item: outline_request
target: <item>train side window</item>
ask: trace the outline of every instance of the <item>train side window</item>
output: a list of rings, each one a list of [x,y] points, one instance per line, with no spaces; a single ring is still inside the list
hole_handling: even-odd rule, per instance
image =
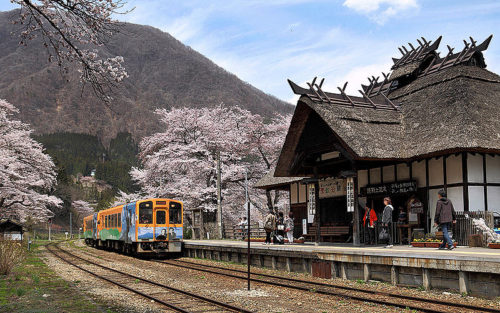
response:
[[[180,224],[182,223],[182,219],[181,204],[177,202],[170,202],[169,211],[169,223],[172,224]]]
[[[118,213],[118,227],[121,227],[121,213]]]
[[[165,224],[166,222],[166,212],[164,210],[160,210],[156,212],[156,224]]]
[[[152,223],[153,219],[153,208],[152,201],[150,201],[146,202],[140,203],[139,208],[139,223],[142,224],[148,224]]]
[[[113,227],[115,227],[116,229],[117,225],[117,215],[115,214],[113,214]]]

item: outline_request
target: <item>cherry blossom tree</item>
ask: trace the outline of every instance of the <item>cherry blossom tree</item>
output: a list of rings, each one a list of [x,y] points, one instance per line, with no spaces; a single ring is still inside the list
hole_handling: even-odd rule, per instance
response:
[[[18,4],[21,8],[19,19],[14,22],[23,25],[25,30],[21,33],[21,44],[25,45],[35,37],[41,36],[43,43],[49,54],[49,61],[55,60],[63,69],[67,70],[66,65],[76,61],[80,66],[81,79],[84,84],[89,83],[97,97],[105,101],[110,100],[110,94],[117,83],[129,76],[123,66],[123,57],[119,56],[101,59],[97,49],[93,48],[102,46],[117,28],[117,22],[112,19],[113,14],[119,14],[128,13],[120,11],[125,3],[120,0],[11,0],[12,3]]]
[[[270,193],[266,195],[251,186],[271,169],[277,158],[288,127],[289,117],[277,116],[266,123],[265,119],[240,108],[228,108],[222,105],[214,108],[193,109],[189,108],[177,108],[170,110],[156,110],[165,127],[164,131],[143,139],[141,143],[139,157],[143,168],[132,168],[131,175],[142,188],[142,192],[148,196],[166,196],[184,200],[186,208],[202,208],[207,211],[216,211],[216,173],[217,157],[220,153],[221,167],[221,185],[225,218],[234,217],[236,211],[244,212],[244,176],[247,171],[249,180],[250,201],[261,211],[267,211],[265,207],[274,208],[278,203],[279,197]]]
[[[128,203],[133,202],[139,200],[143,198],[141,194],[137,193],[128,193],[121,191],[123,190],[118,190],[118,192],[112,205],[112,207],[114,207],[119,205]]]
[[[231,110],[222,105],[214,108],[193,109],[189,108],[177,108],[169,111],[162,109],[156,112],[165,126],[165,131],[143,139],[140,145],[140,151],[139,158],[143,164],[143,169],[133,168],[131,172],[132,177],[142,186],[142,192],[151,196],[166,196],[180,198],[184,201],[186,207],[196,207],[213,212],[216,208],[216,171],[217,155],[220,154],[222,173],[221,179],[223,197],[227,197],[230,186],[243,179],[246,163],[243,159],[247,148],[245,144],[245,135],[243,127],[248,112],[237,108]]]
[[[95,211],[93,207],[87,202],[82,200],[75,200],[77,201],[73,201],[71,206],[75,215],[75,220],[77,225],[79,225],[83,222],[83,218],[87,216],[92,215]]]
[[[251,120],[247,124],[247,136],[252,155],[256,158],[256,161],[252,162],[254,173],[251,178],[259,179],[269,172],[276,164],[288,130],[292,116],[290,114],[286,115],[277,114],[269,120],[259,115],[253,115]],[[280,191],[276,190],[265,192],[266,201],[268,209],[275,211],[279,208],[283,208],[288,205],[287,198],[280,196]],[[262,193],[261,192],[254,189],[254,192]]]
[[[46,194],[51,191],[56,182],[55,166],[50,156],[44,153],[42,145],[30,137],[31,131],[28,125],[16,120],[11,119],[13,113],[18,112],[16,108],[0,98],[0,216],[15,217],[23,221],[29,217],[35,220],[44,220],[53,215],[49,208],[53,206],[60,206],[63,202],[56,197]]]

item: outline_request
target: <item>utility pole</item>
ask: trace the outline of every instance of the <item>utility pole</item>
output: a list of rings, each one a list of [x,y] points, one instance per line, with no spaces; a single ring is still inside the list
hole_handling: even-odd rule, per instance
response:
[[[70,211],[70,239],[72,239],[72,214]]]
[[[218,234],[220,239],[224,238],[223,237],[222,217],[221,196],[221,172],[220,151],[217,151],[217,178],[216,182],[217,194],[217,216]]]
[[[250,234],[251,225],[250,218],[250,204],[248,192],[248,187],[247,170],[245,170],[245,195],[246,199],[247,215],[247,288],[249,292],[250,290],[250,262],[251,258],[250,251],[250,243],[251,239]]]

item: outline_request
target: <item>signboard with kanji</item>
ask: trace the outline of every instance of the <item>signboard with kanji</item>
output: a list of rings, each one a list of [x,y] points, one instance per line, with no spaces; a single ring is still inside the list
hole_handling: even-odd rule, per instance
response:
[[[313,184],[309,184],[308,187],[308,200],[307,204],[308,218],[308,223],[313,223],[315,214],[315,206],[316,208],[315,201],[315,185]]]
[[[319,183],[319,199],[337,197],[346,195],[346,186],[345,179],[326,178],[328,179],[320,180]]]
[[[353,177],[348,177],[346,182],[347,204],[347,212],[354,212],[354,207],[355,203],[354,198],[354,181]]]
[[[361,189],[361,192],[366,195],[374,195],[381,194],[386,195],[406,193],[417,192],[417,185],[416,181],[407,181],[405,182],[397,182],[378,185],[370,185]]]

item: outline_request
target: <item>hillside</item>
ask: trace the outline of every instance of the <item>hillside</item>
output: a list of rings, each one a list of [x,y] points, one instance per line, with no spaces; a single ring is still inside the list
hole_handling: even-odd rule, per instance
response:
[[[170,35],[152,27],[126,23],[121,26],[119,31],[101,51],[105,55],[120,55],[124,57],[127,70],[130,76],[118,90],[109,108],[95,98],[88,86],[83,92],[75,70],[62,76],[57,65],[48,62],[48,56],[39,39],[35,39],[26,46],[20,46],[17,34],[22,30],[19,25],[14,25],[10,22],[17,17],[18,11],[0,12],[0,98],[4,98],[20,109],[19,119],[31,124],[37,134],[42,134],[59,132],[83,133],[97,136],[106,145],[120,133],[131,133],[136,140],[160,129],[153,109],[180,106],[200,107],[211,106],[224,102],[228,106],[239,105],[255,113],[269,116],[273,112],[292,112],[293,106],[265,93],[242,81],[232,74],[219,67],[201,54],[184,45]]]

